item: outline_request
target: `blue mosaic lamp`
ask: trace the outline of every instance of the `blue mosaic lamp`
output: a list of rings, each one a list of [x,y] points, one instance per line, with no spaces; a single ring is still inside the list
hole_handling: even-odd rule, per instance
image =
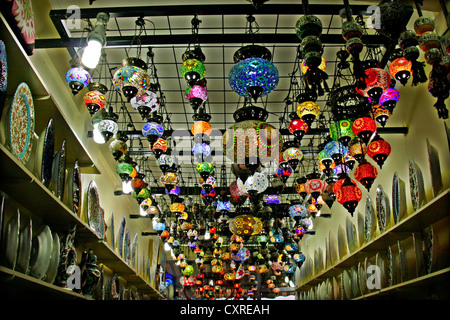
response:
[[[229,76],[229,83],[232,89],[241,96],[251,98],[256,102],[257,99],[264,96],[273,91],[278,84],[279,76],[277,68],[269,61],[265,59],[256,57],[251,57],[240,61],[231,69]]]
[[[342,163],[343,156],[348,153],[348,148],[341,143],[336,141],[331,141],[325,145],[324,149],[325,153],[331,157],[335,162],[337,165],[341,163]]]
[[[70,61],[71,65],[71,69],[68,70],[66,74],[66,81],[68,84],[74,96],[85,87],[89,85],[91,81],[91,77],[88,71],[82,67],[80,59],[75,58]]]
[[[153,145],[157,140],[159,138],[161,138],[164,132],[164,128],[158,123],[154,122],[149,122],[144,125],[142,129],[143,136],[147,138],[149,142]]]

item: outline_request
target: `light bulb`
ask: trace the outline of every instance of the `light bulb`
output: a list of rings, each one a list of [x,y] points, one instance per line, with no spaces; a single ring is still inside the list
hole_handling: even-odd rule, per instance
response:
[[[131,180],[127,181],[123,181],[122,184],[122,189],[123,193],[129,194],[133,192],[133,189],[131,185]],[[146,215],[145,213],[144,215]]]
[[[105,144],[106,142],[105,138],[103,136],[98,128],[98,123],[94,125],[93,130],[93,138],[96,143],[101,144]]]
[[[292,287],[290,288],[295,287],[295,285],[293,281],[291,281],[293,280],[289,281],[289,286]]]
[[[170,245],[168,245],[170,244],[166,242],[164,245],[165,252],[166,251],[170,251],[171,249]]]
[[[147,216],[147,212],[141,207],[140,208],[140,215],[143,216]]]
[[[204,238],[205,240],[209,240],[210,238],[210,232],[208,231],[206,231]]]
[[[82,59],[82,64],[88,68],[93,69],[96,67],[100,59],[101,55],[102,44],[96,39],[92,39],[88,41],[88,45],[85,48],[83,52]]]

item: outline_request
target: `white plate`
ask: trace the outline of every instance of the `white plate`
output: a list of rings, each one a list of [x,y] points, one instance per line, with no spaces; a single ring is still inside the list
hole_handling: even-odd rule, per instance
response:
[[[355,226],[348,216],[346,218],[346,232],[348,248],[350,252],[351,253],[355,251],[356,251],[357,246],[356,243],[356,230]]]
[[[348,300],[352,298],[352,292],[351,277],[350,270],[344,270],[342,274],[342,281],[344,296],[344,300]]]
[[[45,226],[39,230],[33,237],[31,254],[30,263],[30,275],[36,278],[40,279],[44,278],[49,267],[53,244],[52,243],[52,235],[49,226]]]
[[[360,291],[362,295],[366,294],[368,292],[367,289],[368,289],[367,286],[366,282],[367,280],[367,276],[364,263],[365,262],[361,261],[358,264],[358,282]]]
[[[137,265],[136,266],[137,259],[137,255],[138,237],[138,233],[136,233],[134,237],[132,245],[131,258],[131,263],[132,267],[136,269]]]
[[[428,139],[426,139],[427,145],[428,157],[429,161],[431,180],[432,188],[434,197],[440,194],[443,190],[443,184],[441,170],[440,166],[439,153],[438,149],[431,144]]]
[[[392,209],[394,221],[395,225],[400,221],[405,218],[407,214],[406,199],[406,188],[405,183],[400,177],[399,179],[398,175],[396,171],[393,178],[392,193]]]
[[[124,215],[119,226],[118,237],[117,246],[120,257],[124,258],[123,257],[124,237],[126,222],[126,218]]]
[[[352,296],[354,297],[358,297],[361,295],[359,287],[358,278],[358,273],[356,268],[352,266],[350,270],[351,280]]]
[[[28,273],[28,270],[30,258],[32,243],[32,222],[31,218],[27,217],[23,217],[24,220],[26,220],[25,225],[20,231],[18,252],[16,266],[16,270],[26,274]]]
[[[50,260],[49,266],[46,273],[45,281],[51,284],[55,281],[60,260],[60,239],[57,233],[56,232],[52,232],[52,239],[53,245]]]
[[[421,207],[427,202],[426,197],[424,186],[423,175],[421,170],[419,166],[415,162],[411,156],[409,159],[409,178],[411,198],[414,210],[417,211]]]
[[[369,194],[366,199],[365,212],[365,228],[366,242],[370,242],[373,239],[377,225],[376,216],[371,200]]]
[[[339,225],[337,234],[339,258],[341,260],[348,254],[348,250],[346,238],[345,231],[341,225]]]
[[[364,215],[360,212],[358,210],[357,219],[357,223],[358,239],[359,247],[362,247],[365,242],[364,222]]]
[[[9,268],[14,270],[16,263],[19,243],[20,221],[20,213],[18,209],[17,212],[8,222],[6,226],[4,237],[5,241],[2,246],[2,260],[4,265]]]

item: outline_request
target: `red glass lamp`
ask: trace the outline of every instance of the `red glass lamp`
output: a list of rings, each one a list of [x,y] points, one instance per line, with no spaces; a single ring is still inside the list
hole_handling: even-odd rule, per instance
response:
[[[349,177],[346,177],[341,187],[337,190],[336,194],[336,198],[339,203],[343,205],[352,216],[358,204],[362,197],[362,193],[360,189],[356,185]]]
[[[298,118],[294,119],[293,119],[289,125],[288,129],[290,133],[294,135],[298,143],[299,142],[300,142],[304,135],[304,134],[308,132],[309,127],[307,123],[302,119]]]
[[[377,126],[375,120],[369,117],[362,117],[357,119],[353,122],[352,129],[353,133],[357,136],[367,145],[370,139],[377,131]]]
[[[365,77],[366,88],[362,89],[356,88],[357,91],[362,95],[369,98],[372,103],[378,103],[380,98],[382,94],[386,89],[390,87],[391,78],[388,72],[382,69],[378,68],[370,68],[365,71],[366,79]]]
[[[407,82],[411,75],[412,62],[408,60],[404,57],[400,57],[392,61],[392,62],[389,67],[389,71],[392,77],[393,77],[402,83],[402,85],[406,85]]]
[[[309,195],[310,193],[312,197],[317,200],[318,197],[322,194],[325,189],[326,185],[324,181],[320,179],[320,175],[317,173],[312,173],[307,175],[307,181],[305,184],[305,190]]]
[[[388,109],[383,106],[379,104],[374,106],[373,105],[371,112],[374,119],[383,126],[384,128],[391,114]]]
[[[355,170],[354,174],[356,181],[360,182],[369,192],[372,185],[378,174],[378,172],[375,166],[364,160],[363,160]]]
[[[390,155],[391,151],[391,145],[379,136],[376,136],[368,146],[367,150],[367,154],[382,168],[382,166],[389,155]]]

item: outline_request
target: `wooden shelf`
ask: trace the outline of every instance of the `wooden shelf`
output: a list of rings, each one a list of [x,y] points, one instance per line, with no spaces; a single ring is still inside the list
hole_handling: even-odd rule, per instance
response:
[[[367,257],[372,256],[377,252],[390,246],[410,236],[412,232],[422,231],[424,227],[434,223],[449,215],[450,197],[450,189],[447,189],[431,201],[426,204],[391,228],[386,231],[348,255],[331,267],[322,271],[313,278],[297,287],[296,291],[305,291],[324,280],[342,273],[343,270],[356,265]]]
[[[80,294],[67,289],[62,288],[22,273],[10,269],[2,266],[0,266],[0,279],[2,282],[0,294],[8,299],[18,299],[22,300],[29,299],[44,299],[46,298],[56,300],[56,299],[92,300],[92,299]]]

